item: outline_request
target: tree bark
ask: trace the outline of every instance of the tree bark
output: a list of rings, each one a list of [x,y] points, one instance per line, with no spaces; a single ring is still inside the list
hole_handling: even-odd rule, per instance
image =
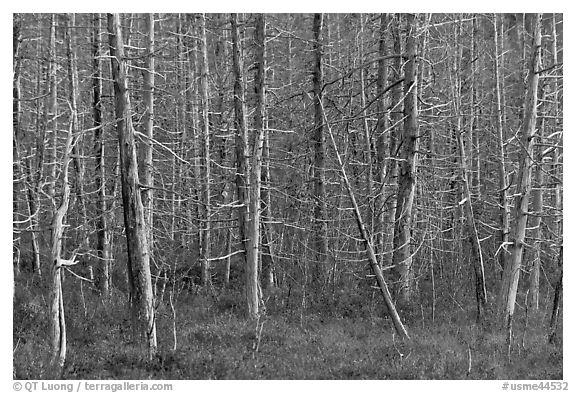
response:
[[[133,289],[131,303],[133,327],[138,337],[145,345],[147,354],[150,359],[155,356],[157,348],[155,314],[153,306],[153,294],[150,270],[150,258],[146,222],[140,192],[137,157],[131,114],[131,107],[126,76],[126,65],[120,20],[120,14],[108,14],[108,27],[112,72],[114,80],[114,91],[116,118],[119,140],[120,161],[122,188],[122,195],[128,254],[128,267],[129,277]]]

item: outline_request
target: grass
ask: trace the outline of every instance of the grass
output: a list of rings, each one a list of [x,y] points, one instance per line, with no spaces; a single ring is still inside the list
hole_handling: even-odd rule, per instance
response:
[[[225,292],[217,300],[208,293],[182,297],[177,304],[177,349],[172,351],[172,315],[169,308],[160,307],[157,316],[159,350],[158,357],[152,361],[143,360],[141,351],[130,339],[125,302],[121,294],[115,295],[115,302],[104,302],[91,292],[84,290],[84,296],[72,296],[67,299],[68,353],[64,374],[65,379],[562,379],[562,343],[549,344],[543,326],[532,326],[526,332],[521,346],[521,321],[517,329],[518,335],[511,356],[507,356],[503,334],[490,326],[480,327],[470,322],[465,313],[438,315],[433,323],[425,318],[407,317],[409,332],[413,340],[402,342],[394,335],[390,321],[383,316],[361,310],[355,315],[315,310],[313,305],[303,314],[300,309],[282,308],[280,303],[268,305],[269,315],[264,316],[261,336],[257,334],[256,322],[246,321],[241,312],[241,294],[233,291]],[[37,379],[41,377],[48,349],[46,343],[46,313],[39,295],[34,296],[34,290],[19,288],[14,303],[14,376],[19,379]]]

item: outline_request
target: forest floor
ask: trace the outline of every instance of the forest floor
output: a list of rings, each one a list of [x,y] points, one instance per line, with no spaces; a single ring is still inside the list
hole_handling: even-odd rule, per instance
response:
[[[312,305],[302,312],[302,307],[283,308],[281,303],[269,301],[268,313],[257,322],[245,320],[239,306],[242,301],[241,291],[221,291],[218,297],[210,293],[181,296],[176,303],[176,347],[174,351],[174,315],[168,301],[157,309],[157,324],[159,351],[157,358],[151,361],[143,360],[141,350],[131,341],[126,301],[104,301],[85,285],[82,290],[67,298],[68,353],[63,378],[68,379],[367,379],[562,379],[562,330],[558,332],[558,341],[552,344],[548,342],[545,315],[537,316],[530,327],[519,321],[512,350],[509,356],[503,333],[491,325],[480,326],[465,312],[438,313],[433,323],[421,310],[405,317],[411,341],[402,341],[394,334],[391,322],[380,312],[366,312],[365,308],[349,304],[320,311]],[[41,379],[47,356],[48,350],[46,335],[47,321],[45,302],[38,288],[17,286],[14,303],[14,378],[19,379]]]

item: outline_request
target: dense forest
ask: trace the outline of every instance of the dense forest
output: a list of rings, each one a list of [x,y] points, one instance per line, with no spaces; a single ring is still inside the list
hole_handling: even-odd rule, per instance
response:
[[[563,379],[562,301],[563,221],[563,14],[13,14],[13,376],[22,379]]]

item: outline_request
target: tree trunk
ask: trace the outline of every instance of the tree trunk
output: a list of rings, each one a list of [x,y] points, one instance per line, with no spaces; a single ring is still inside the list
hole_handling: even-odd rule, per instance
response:
[[[247,255],[246,284],[247,310],[250,318],[257,318],[260,312],[261,294],[258,277],[258,259],[260,251],[260,212],[261,180],[263,140],[264,133],[265,97],[265,18],[264,14],[257,14],[254,40],[256,53],[256,69],[255,82],[256,103],[254,123],[255,131],[252,148],[250,184],[250,190],[248,220],[247,245],[246,249]]]
[[[105,150],[102,109],[102,67],[100,59],[101,54],[100,47],[100,41],[101,27],[100,14],[95,14],[93,21],[92,41],[93,49],[93,57],[92,61],[93,73],[92,81],[93,95],[93,122],[94,126],[95,184],[98,196],[97,205],[98,219],[96,220],[97,242],[97,252],[98,260],[96,281],[96,285],[102,295],[108,296],[110,287],[110,266],[112,255],[110,233],[108,222],[108,218],[109,214],[107,210],[106,192]]]
[[[539,126],[534,135],[534,157],[535,173],[532,198],[532,209],[533,215],[529,221],[532,234],[534,241],[531,252],[528,254],[531,256],[528,297],[528,301],[529,315],[532,316],[539,307],[539,292],[540,275],[542,252],[542,229],[541,227],[543,211],[543,194],[544,180],[542,146],[542,133],[546,126],[545,118],[541,116]]]
[[[76,50],[77,44],[74,37],[76,26],[76,15],[72,13],[67,15],[66,44],[69,90],[70,94],[69,101],[73,131],[74,133],[79,129],[78,108],[80,97],[78,75]],[[80,214],[84,224],[80,227],[78,235],[83,246],[88,250],[90,235],[87,227],[88,217],[84,187],[84,183],[85,167],[80,149],[80,143],[75,143],[72,147],[72,158],[76,175],[75,194],[80,207]],[[83,138],[79,134],[78,139]]]
[[[21,268],[20,247],[22,230],[17,222],[21,221],[20,217],[19,196],[24,189],[22,180],[15,180],[23,178],[25,174],[23,170],[24,164],[20,158],[20,142],[21,136],[20,127],[21,103],[20,105],[21,94],[20,85],[21,87],[20,74],[21,65],[20,56],[20,45],[22,41],[21,27],[22,23],[21,15],[13,14],[13,177],[14,181],[13,186],[13,245],[14,275],[18,276]],[[32,228],[32,218],[30,212],[29,216],[30,224]]]
[[[416,32],[417,26],[415,14],[407,14],[407,31],[406,51],[408,60],[405,66],[404,95],[404,127],[401,139],[402,148],[400,157],[401,161],[399,171],[397,201],[394,235],[394,254],[393,259],[398,280],[398,302],[403,305],[409,304],[412,296],[412,266],[411,246],[412,212],[416,181],[415,173],[416,169],[416,157],[418,130],[417,85],[416,75],[417,69],[417,51]]]
[[[500,55],[498,39],[498,15],[494,13],[494,42],[495,48],[494,67],[495,90],[498,121],[497,119],[497,136],[499,148],[498,152],[499,156],[498,169],[499,191],[500,220],[499,245],[503,249],[499,249],[499,256],[500,268],[503,269],[506,265],[506,255],[510,230],[509,223],[509,210],[507,194],[508,184],[506,176],[506,166],[505,133],[505,120],[504,106],[502,100],[502,91],[499,59]]]
[[[200,257],[201,265],[201,284],[204,286],[209,285],[211,278],[209,257],[210,257],[211,212],[210,203],[210,139],[209,116],[208,79],[209,78],[206,30],[206,17],[203,13],[200,17],[200,51],[201,55],[200,68],[201,118],[202,116],[202,145],[201,149],[202,165],[202,204],[201,231]]]
[[[383,265],[384,258],[391,249],[392,232],[388,230],[387,225],[392,223],[394,219],[394,215],[388,212],[394,211],[390,202],[386,203],[386,197],[388,188],[384,181],[389,176],[393,170],[394,160],[389,159],[387,163],[386,159],[390,158],[390,152],[395,141],[392,135],[394,128],[389,128],[388,113],[388,100],[385,96],[385,90],[388,77],[388,66],[384,58],[387,52],[386,47],[386,37],[389,19],[387,14],[381,14],[380,17],[378,55],[381,59],[378,62],[378,66],[376,86],[378,100],[377,105],[378,120],[376,126],[376,163],[374,171],[374,176],[376,180],[377,192],[375,198],[375,226],[374,230],[375,238],[374,242],[377,253],[380,254],[379,261],[380,265]],[[388,155],[386,149],[389,145]]]
[[[153,152],[152,141],[154,137],[154,100],[155,78],[155,36],[154,13],[149,13],[144,15],[145,25],[146,66],[143,72],[143,77],[144,84],[143,99],[145,110],[143,118],[144,128],[144,132],[147,140],[145,144],[144,157],[143,179],[145,187],[142,191],[142,202],[144,207],[148,233],[148,243],[150,251],[150,257],[152,257],[154,241],[153,232],[154,225],[153,221],[154,203],[153,189],[154,185],[153,160]]]
[[[363,222],[362,215],[359,208],[351,185],[345,170],[345,168],[339,153],[338,148],[331,129],[327,121],[327,129],[335,151],[341,175],[343,180],[351,203],[354,210],[357,225],[368,256],[370,266],[375,276],[381,293],[387,308],[388,313],[394,325],[396,331],[399,336],[404,339],[411,339],[398,314],[378,263],[371,239],[367,231]]]
[[[470,245],[470,250],[471,262],[474,270],[476,301],[477,309],[477,321],[480,322],[483,318],[487,301],[484,266],[482,251],[476,226],[476,222],[473,209],[471,188],[472,176],[470,169],[472,162],[471,158],[472,150],[465,149],[463,134],[468,130],[468,146],[472,145],[471,129],[464,130],[464,110],[462,102],[462,97],[464,93],[462,71],[463,45],[461,41],[462,35],[462,21],[460,21],[455,32],[457,49],[454,58],[454,71],[455,79],[451,82],[453,94],[452,95],[452,101],[457,124],[454,131],[457,148],[457,152],[456,156],[459,157],[459,161],[460,172],[459,176],[462,180],[462,193],[457,200],[458,205],[464,204],[464,212],[466,237]],[[472,97],[471,102],[472,119],[470,119],[470,124],[474,124],[473,106],[474,100],[474,89],[472,85],[471,92]],[[460,15],[460,19],[463,20],[463,15]]]
[[[549,341],[550,343],[554,342],[557,330],[560,313],[560,303],[562,298],[563,286],[563,247],[561,247],[559,253],[558,260],[559,276],[555,286],[555,293],[553,303],[550,325]]]
[[[467,237],[471,247],[470,250],[473,268],[474,270],[477,310],[477,321],[481,321],[484,315],[487,302],[487,296],[485,278],[485,272],[482,251],[478,235],[472,203],[472,194],[470,190],[470,173],[467,169],[466,161],[467,157],[460,131],[456,130],[458,144],[460,153],[464,195],[464,212],[466,219],[466,227]]]
[[[324,277],[326,269],[325,265],[328,254],[327,237],[326,205],[325,186],[325,153],[323,107],[323,66],[322,68],[323,54],[322,34],[323,26],[323,14],[315,13],[313,21],[313,31],[314,39],[313,44],[314,50],[313,83],[314,111],[314,129],[312,133],[312,142],[314,153],[313,182],[314,186],[314,214],[313,235],[314,265],[312,271],[312,278],[316,283],[318,290],[324,285]]]
[[[56,14],[51,14],[50,31],[49,53],[48,66],[48,85],[47,120],[47,128],[52,134],[52,153],[50,169],[50,177],[48,181],[48,188],[47,192],[49,197],[54,197],[55,189],[55,183],[57,164],[57,138],[58,120],[57,83],[56,39]]]
[[[274,250],[271,237],[272,227],[268,222],[272,220],[271,192],[270,191],[270,148],[269,141],[270,133],[266,121],[266,128],[263,130],[264,134],[262,158],[263,167],[262,172],[261,199],[262,220],[261,224],[262,242],[262,251],[261,255],[262,263],[261,280],[263,289],[266,289],[274,286]]]
[[[524,109],[524,114],[521,132],[521,144],[519,158],[518,181],[516,186],[514,219],[512,231],[512,250],[504,271],[502,283],[503,289],[500,301],[500,307],[504,314],[504,322],[507,330],[508,344],[511,345],[512,321],[514,313],[521,265],[525,241],[526,227],[528,215],[528,206],[531,189],[531,166],[535,131],[537,96],[539,77],[541,34],[540,30],[542,14],[535,14],[533,22],[533,34],[532,53],[528,63],[529,70]]]
[[[73,264],[74,256],[71,261],[66,261],[61,258],[64,229],[64,220],[67,214],[70,200],[70,188],[68,178],[68,170],[71,159],[71,154],[73,146],[75,142],[73,134],[73,123],[71,122],[67,136],[63,160],[63,166],[60,175],[62,182],[62,195],[58,208],[53,211],[51,226],[51,256],[49,307],[50,324],[49,325],[51,354],[48,371],[49,375],[47,377],[50,379],[60,379],[66,358],[66,326],[64,314],[64,310],[62,286],[63,272],[61,269],[65,264]],[[54,197],[52,206],[56,206],[56,201]]]
[[[245,106],[244,77],[243,62],[240,37],[238,29],[238,14],[231,14],[231,30],[234,84],[234,99],[235,119],[234,121],[236,130],[235,143],[236,165],[236,173],[235,180],[238,199],[238,215],[239,231],[241,246],[244,251],[243,256],[244,262],[246,267],[248,262],[247,255],[248,214],[249,196],[248,192],[249,178],[248,146],[246,110]]]
[[[391,121],[390,130],[389,153],[391,158],[388,169],[389,176],[393,181],[389,188],[394,195],[389,199],[389,205],[387,221],[391,228],[387,232],[387,240],[389,253],[386,259],[390,265],[394,265],[394,252],[395,248],[394,244],[397,208],[397,183],[399,166],[397,160],[399,153],[398,138],[400,135],[400,125],[402,121],[402,85],[398,82],[402,79],[401,71],[403,60],[401,56],[394,58],[392,69],[392,76],[395,83],[391,90],[391,106],[389,110],[389,114]],[[402,44],[400,31],[401,19],[400,14],[395,14],[391,17],[392,21],[393,51],[396,54],[402,54]]]
[[[131,303],[133,322],[133,327],[139,338],[144,341],[148,358],[153,358],[157,349],[155,318],[153,304],[153,294],[150,270],[150,257],[144,208],[141,200],[136,149],[131,114],[131,107],[126,76],[126,65],[120,20],[120,14],[108,14],[108,27],[112,72],[114,80],[114,91],[117,129],[118,128],[123,205],[128,254],[128,271],[133,289]]]

